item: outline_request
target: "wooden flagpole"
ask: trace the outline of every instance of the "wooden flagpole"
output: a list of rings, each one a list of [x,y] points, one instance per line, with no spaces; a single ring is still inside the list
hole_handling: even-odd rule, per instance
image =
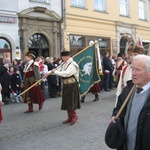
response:
[[[28,88],[21,93],[16,97],[18,97],[24,94],[28,91],[39,83],[44,79],[46,79],[44,77],[40,79]],[[52,74],[52,72],[49,72],[48,75]]]
[[[132,93],[133,93],[134,90],[136,86],[134,84],[133,86],[125,100],[120,109],[116,116],[116,118],[118,118],[126,105],[130,98]]]

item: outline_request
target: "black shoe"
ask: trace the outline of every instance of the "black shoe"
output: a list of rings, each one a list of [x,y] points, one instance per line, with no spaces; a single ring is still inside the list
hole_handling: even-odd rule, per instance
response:
[[[105,91],[110,91],[110,89],[106,89]]]
[[[9,102],[4,102],[4,105],[9,105]]]
[[[57,98],[57,96],[50,96],[50,98]]]
[[[82,95],[80,102],[83,103],[84,103],[85,98],[85,94],[83,97]]]
[[[81,103],[84,103],[84,100],[80,100]]]
[[[96,98],[92,101],[95,102],[99,100],[99,98]]]

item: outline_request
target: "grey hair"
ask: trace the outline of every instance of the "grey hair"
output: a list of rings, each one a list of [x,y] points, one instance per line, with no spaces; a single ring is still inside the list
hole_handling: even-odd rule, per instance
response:
[[[134,57],[133,60],[143,60],[143,61],[145,65],[147,73],[148,72],[150,72],[150,56],[144,55],[138,55]]]
[[[47,59],[48,64],[49,63],[53,63],[53,57],[49,57],[49,59]]]

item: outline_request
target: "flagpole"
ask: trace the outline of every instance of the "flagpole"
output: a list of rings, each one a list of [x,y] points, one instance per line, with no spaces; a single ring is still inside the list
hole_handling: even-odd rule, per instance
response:
[[[74,58],[75,57],[90,47],[91,47],[96,44],[96,42],[86,47],[82,50],[76,54],[72,56]]]
[[[97,51],[98,61],[98,69],[100,70],[98,70],[100,74],[103,74],[102,66],[101,62],[100,51],[98,42],[96,42],[95,47]]]
[[[38,84],[44,79],[46,79],[44,77],[38,80],[38,81],[33,84],[28,88],[21,93],[16,97],[18,97],[24,94],[25,93]],[[52,74],[51,70],[48,74],[48,75]]]

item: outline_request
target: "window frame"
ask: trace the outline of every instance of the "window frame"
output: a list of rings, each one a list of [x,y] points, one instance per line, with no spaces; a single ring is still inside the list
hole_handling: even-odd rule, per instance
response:
[[[106,12],[106,0],[94,0],[94,10],[102,12]],[[98,6],[96,9],[97,4]],[[101,6],[102,3],[102,8]]]
[[[120,4],[120,15],[123,16],[129,17],[129,0],[119,0]],[[127,2],[122,2],[125,1]]]
[[[34,2],[43,3],[49,3],[49,0],[29,0],[30,2]]]
[[[146,14],[147,10],[146,5],[146,0],[139,0],[138,2],[138,6],[139,10],[138,8],[139,14],[139,19],[142,20],[147,20],[147,14],[146,16],[147,12]],[[143,6],[141,7],[140,3],[143,3]],[[142,16],[141,14],[142,12]]]
[[[85,8],[85,0],[71,0],[71,6],[81,8]],[[80,4],[81,3],[83,4]]]

